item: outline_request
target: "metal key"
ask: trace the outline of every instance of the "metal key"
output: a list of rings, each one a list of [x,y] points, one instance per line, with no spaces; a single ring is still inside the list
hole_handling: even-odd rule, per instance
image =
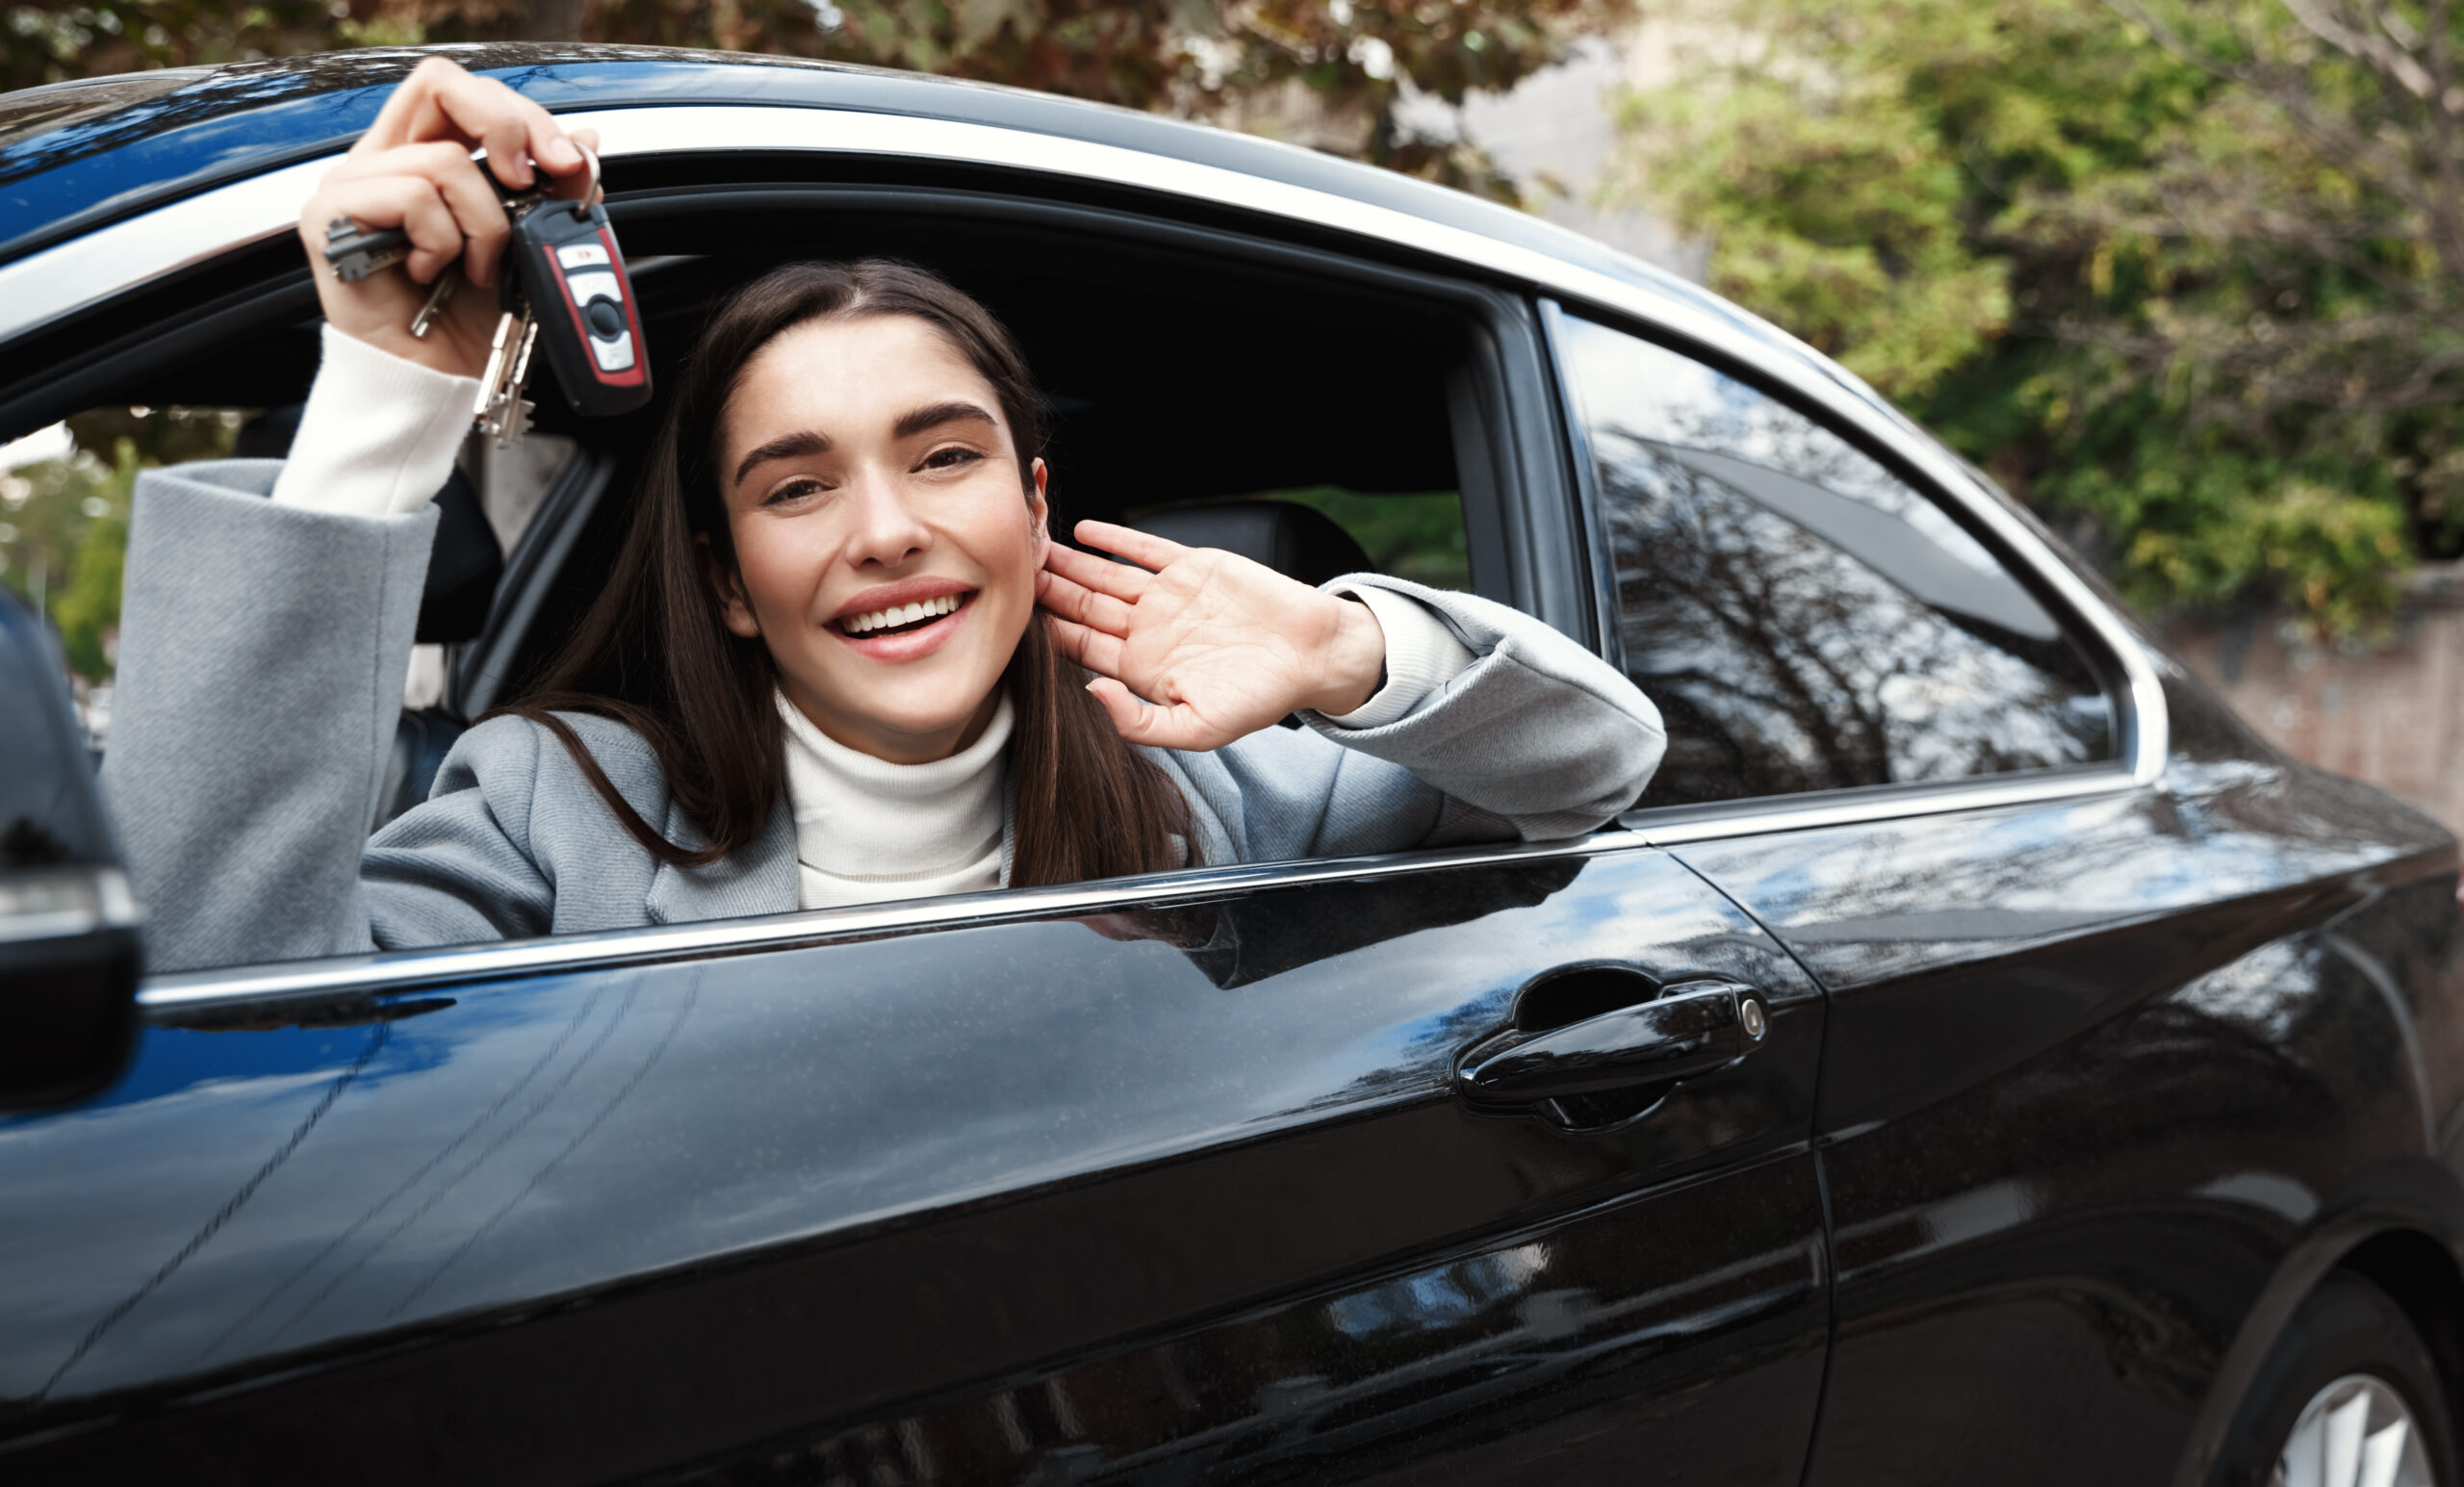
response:
[[[526,301],[518,310],[506,311],[500,316],[473,412],[481,433],[494,439],[500,448],[509,447],[527,432],[533,405],[524,398],[531,352],[539,329]]]
[[[427,298],[411,322],[409,329],[413,338],[424,338],[438,314],[449,300],[462,279],[459,262],[449,266],[439,276]]]
[[[347,215],[335,218],[327,226],[324,255],[339,279],[345,282],[354,282],[406,260],[411,250],[410,240],[398,228],[365,231]]]

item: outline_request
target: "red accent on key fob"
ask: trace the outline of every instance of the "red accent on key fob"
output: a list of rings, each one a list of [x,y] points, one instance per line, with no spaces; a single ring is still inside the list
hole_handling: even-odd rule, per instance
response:
[[[573,409],[587,416],[607,416],[633,411],[648,402],[651,392],[646,343],[625,263],[603,208],[595,203],[578,215],[570,203],[552,201],[530,211],[515,226],[525,286],[540,326],[539,342]],[[589,321],[590,301],[608,298],[622,314],[622,331],[599,335]],[[585,244],[601,247],[607,262],[569,269],[558,257],[560,250]],[[602,293],[582,299],[573,290],[577,274]],[[626,364],[610,370],[602,359],[624,359]],[[612,297],[603,292],[611,282],[617,291]]]

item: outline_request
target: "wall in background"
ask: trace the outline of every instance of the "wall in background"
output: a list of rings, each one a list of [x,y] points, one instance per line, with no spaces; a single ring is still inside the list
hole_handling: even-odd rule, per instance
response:
[[[2299,759],[2384,787],[2417,804],[2464,835],[2464,564],[2436,564],[2417,573],[2393,643],[2375,650],[2344,653],[2288,641],[2280,617],[2266,615],[2179,622],[2168,628],[2168,640],[2265,736]]]

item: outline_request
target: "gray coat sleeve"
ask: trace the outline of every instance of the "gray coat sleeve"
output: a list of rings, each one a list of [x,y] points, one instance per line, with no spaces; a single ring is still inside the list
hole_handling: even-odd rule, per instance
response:
[[[1153,753],[1194,800],[1203,850],[1210,862],[1267,861],[1391,851],[1452,841],[1494,839],[1545,840],[1583,835],[1632,805],[1658,765],[1666,740],[1657,708],[1628,679],[1585,649],[1535,619],[1492,602],[1374,575],[1352,575],[1326,586],[1374,586],[1413,598],[1434,612],[1476,655],[1476,661],[1401,719],[1378,728],[1351,731],[1306,713],[1307,731],[1270,728],[1209,754]]]
[[[368,518],[278,505],[264,498],[280,467],[270,460],[191,465],[140,477],[125,578],[117,702],[103,775],[138,893],[149,911],[148,961],[162,971],[638,925],[656,863],[617,828],[563,747],[535,723],[500,717],[470,729],[447,756],[428,802],[369,835],[398,713],[435,513]],[[651,821],[666,820],[668,801],[654,756],[634,733],[603,718],[569,718],[608,776]]]
[[[361,859],[397,721],[436,514],[430,509],[383,519],[339,515],[276,504],[266,499],[281,467],[275,460],[199,463],[140,476],[125,572],[115,711],[103,776],[136,891],[149,913],[148,963],[161,970],[362,951],[372,945],[360,883]]]

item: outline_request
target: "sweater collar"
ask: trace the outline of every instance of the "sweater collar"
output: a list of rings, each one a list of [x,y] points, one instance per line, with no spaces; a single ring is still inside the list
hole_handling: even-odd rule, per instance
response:
[[[646,918],[654,924],[677,924],[722,918],[791,912],[799,908],[797,824],[791,795],[781,799],[760,837],[724,860],[697,870],[659,864],[646,898]],[[831,741],[781,697],[783,725],[791,760],[798,746],[799,726],[824,744],[857,761],[853,768],[897,772],[937,769],[978,756],[979,749],[997,763],[1015,723],[1012,705],[1006,694],[983,737],[954,758],[918,766],[901,766],[871,758]],[[1001,885],[1008,887],[1014,833],[1014,793],[1006,769],[999,772],[1002,837]],[[665,824],[668,839],[692,846],[703,839],[680,808],[672,804]],[[970,773],[962,766],[954,775]]]

